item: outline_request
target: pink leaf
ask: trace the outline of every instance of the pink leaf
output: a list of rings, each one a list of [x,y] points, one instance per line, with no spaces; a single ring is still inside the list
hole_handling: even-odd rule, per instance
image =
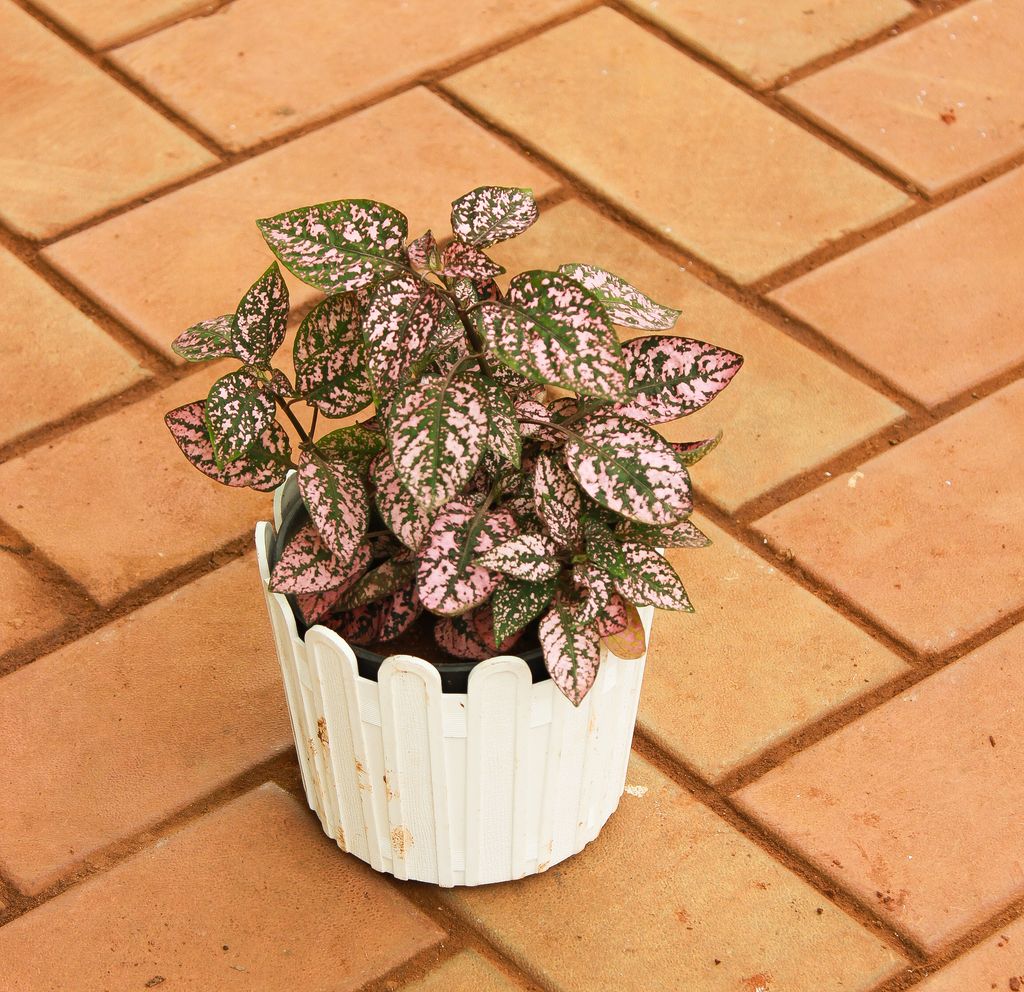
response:
[[[494,652],[480,637],[475,625],[469,615],[449,617],[440,617],[435,624],[434,633],[435,641],[441,649],[453,657],[474,660],[484,660],[493,656]]]
[[[393,640],[407,631],[423,612],[423,608],[419,598],[417,588],[414,581],[378,603],[381,615],[381,624],[378,636],[381,641]]]
[[[296,602],[303,619],[308,626],[321,622],[331,614],[343,594],[343,589],[337,588],[313,593],[296,595]]]
[[[626,629],[629,623],[628,607],[631,605],[618,593],[614,593],[597,619],[595,626],[600,637],[607,638]]]
[[[673,449],[679,458],[685,465],[689,466],[699,461],[711,451],[715,449],[722,440],[723,433],[720,429],[714,437],[694,442],[671,442]]]
[[[538,401],[531,399],[525,399],[518,402],[515,407],[516,414],[520,421],[520,427],[522,438],[534,438],[547,443],[561,444],[564,440],[565,435],[553,427],[546,426],[553,422],[551,408]]]
[[[221,467],[217,465],[206,424],[205,401],[200,400],[170,411],[165,417],[165,422],[179,447],[191,463],[204,474],[225,485],[235,487],[249,487],[261,491],[270,491],[283,482],[291,466],[290,443],[284,429],[273,420],[246,454]]]
[[[647,650],[645,629],[637,609],[629,601],[621,600],[624,615],[621,626],[606,634],[601,634],[605,646],[618,658],[626,660],[640,659]]]
[[[377,506],[386,525],[408,548],[415,550],[419,548],[427,532],[430,520],[428,515],[400,481],[389,454],[385,450],[371,464],[371,473]]]
[[[410,273],[400,273],[379,283],[370,295],[361,326],[367,349],[368,368],[379,395],[387,395],[405,377],[410,368],[432,344],[440,343],[451,335],[449,328],[456,324],[461,328],[461,322],[447,299],[437,288]]]
[[[486,446],[488,421],[484,400],[476,381],[468,377],[430,375],[402,388],[396,393],[387,415],[388,433],[393,463],[402,482],[427,510],[432,510],[452,499],[472,477]]]
[[[217,462],[222,466],[249,451],[274,420],[276,406],[274,399],[265,389],[265,384],[252,368],[246,366],[222,376],[210,388],[205,407],[205,417]]]
[[[325,544],[319,532],[311,523],[301,529],[289,543],[271,572],[270,589],[276,592],[299,594],[309,594],[347,587],[354,583],[359,574],[370,564],[370,548],[367,542],[360,543],[349,561],[340,560]]]
[[[441,253],[440,271],[449,276],[467,278],[479,283],[493,280],[493,277],[505,271],[503,267],[496,263],[477,247],[460,241],[452,241]]]
[[[172,343],[172,350],[181,357],[192,362],[208,360],[235,355],[234,343],[232,338],[234,331],[234,315],[230,314],[200,322],[183,331]]]
[[[565,606],[556,602],[540,621],[539,634],[546,667],[554,683],[573,705],[578,706],[594,684],[600,662],[599,638],[596,630],[591,627],[578,628],[573,625],[570,612]]]
[[[416,268],[422,270],[432,269],[438,264],[437,243],[431,231],[429,230],[418,238],[408,244],[406,251],[410,263]]]
[[[462,500],[453,500],[436,515],[422,550],[417,582],[421,600],[426,608],[436,614],[454,616],[478,605],[488,598],[500,581],[498,576],[473,564],[473,560],[514,535],[516,524],[510,513],[502,510],[481,514],[475,504]]]
[[[345,612],[331,615],[323,618],[323,623],[342,637],[353,644],[364,646],[374,645],[378,640],[385,620],[379,603],[375,603]]]
[[[559,558],[559,547],[552,539],[540,534],[523,534],[495,546],[488,552],[476,558],[474,565],[517,578],[542,580],[559,574],[562,568]]]
[[[668,443],[650,427],[614,414],[595,413],[574,424],[575,435],[567,442],[565,449],[566,463],[584,491],[602,506],[642,523],[661,524],[674,522],[691,511],[692,503],[689,475]]]
[[[460,241],[483,248],[513,237],[521,233],[536,221],[539,212],[531,190],[522,188],[502,187],[479,187],[452,202],[451,224],[453,232]]]
[[[670,563],[655,550],[635,542],[626,542],[622,545],[629,570],[628,576],[615,580],[619,591],[629,600],[639,605],[649,605],[665,609],[693,612],[693,608],[681,581]]]
[[[592,564],[578,567],[575,572],[576,583],[586,592],[582,601],[572,605],[570,610],[573,622],[576,626],[591,626],[597,622],[614,596],[614,586],[612,577]]]
[[[660,526],[641,524],[634,521],[625,521],[616,529],[622,540],[631,540],[655,548],[688,548],[693,549],[707,547],[713,542],[688,519],[676,523]]]
[[[364,539],[368,520],[368,498],[363,483],[353,470],[341,462],[329,463],[313,452],[303,452],[298,471],[299,488],[311,519],[329,549],[343,561],[351,560]]]
[[[572,476],[566,468],[560,452],[544,451],[538,456],[534,474],[534,492],[537,511],[553,539],[564,547],[573,547],[579,539],[580,518],[582,511],[582,497]]]
[[[692,413],[709,403],[731,380],[742,365],[742,357],[730,351],[693,339],[654,335],[632,339],[622,347],[628,365],[630,382],[627,399],[615,406],[616,412],[643,423],[664,423]]]
[[[655,330],[666,330],[673,327],[680,315],[680,311],[658,304],[635,287],[619,277],[598,267],[581,263],[570,263],[559,267],[560,272],[579,282],[600,299],[611,320],[618,325],[635,328]]]

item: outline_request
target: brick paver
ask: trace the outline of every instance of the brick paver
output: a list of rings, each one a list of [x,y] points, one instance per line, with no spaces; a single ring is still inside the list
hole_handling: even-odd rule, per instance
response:
[[[439,233],[449,230],[450,200],[483,182],[533,187],[538,197],[552,191],[556,184],[544,173],[426,90],[417,89],[51,246],[45,253],[48,260],[166,355],[173,336],[193,322],[233,310],[241,296],[272,258],[253,219],[310,203],[346,197],[371,197],[391,203],[408,214],[412,230],[417,234],[430,225]],[[290,278],[293,302],[310,301],[314,292]]]
[[[619,809],[598,839],[581,855],[540,875],[512,885],[456,890],[447,898],[515,959],[530,962],[554,988],[568,992],[637,992],[678,987],[701,992],[753,991],[762,975],[769,986],[790,992],[819,992],[824,988],[869,990],[901,963],[897,954],[640,758],[634,757],[628,781],[638,795],[626,794]]]
[[[630,7],[758,88],[766,88],[785,73],[886,28],[913,12],[913,6],[903,0],[775,0],[769,3],[758,0],[625,0]]]
[[[186,992],[257,989],[261,992],[294,992],[298,989],[327,989],[349,992],[436,942],[443,934],[438,927],[368,869],[352,859],[341,858],[298,802],[270,784],[237,800],[101,876],[73,888],[0,930],[0,958],[4,963],[5,992],[48,992],[52,990],[91,989],[130,992],[163,985]]]
[[[1024,461],[1020,457],[1024,416],[1024,382],[1003,390],[762,519],[757,526],[781,548],[793,551],[799,563],[875,617],[884,627],[922,653],[947,650],[1024,605],[1024,526],[1020,512],[1020,494],[1024,485]]]
[[[1022,714],[1024,628],[1015,628],[789,761],[739,793],[739,802],[881,914],[927,949],[936,949],[1024,893],[1021,854],[1024,837],[1020,817],[1020,783],[1024,774],[1024,753],[1018,728]]]
[[[801,81],[784,91],[784,95],[820,122],[932,194],[998,163],[1024,150],[1024,109],[1019,98],[1024,85],[1024,63],[1020,56],[1024,41],[1024,3],[1019,0],[976,0],[925,25]]]
[[[210,17],[190,19],[119,50],[114,57],[118,64],[225,147],[236,151],[282,134],[348,106],[377,97],[431,69],[499,41],[536,23],[578,8],[582,0],[525,0],[497,4],[489,0],[464,0],[457,4],[372,4],[318,0],[293,5],[284,17],[278,0],[236,0]]]
[[[1024,986],[1020,804],[1019,708],[1024,617],[1022,257],[1024,0],[654,0],[365,4],[319,0],[0,0],[4,109],[0,116],[0,365],[0,591],[0,989],[4,992],[315,989],[762,992],[987,992]],[[704,551],[672,552],[699,612],[658,615],[640,715],[641,741],[620,810],[586,852],[532,880],[448,893],[391,883],[335,848],[305,808],[251,553],[233,561],[271,498],[217,487],[187,466],[161,424],[165,409],[202,396],[226,364],[186,369],[168,347],[182,327],[231,309],[270,259],[253,219],[320,200],[373,196],[406,210],[413,234],[448,231],[449,200],[482,183],[533,187],[542,218],[523,238],[492,250],[512,271],[579,259],[608,267],[684,313],[676,332],[724,344],[747,358],[736,384],[704,411],[661,428],[671,440],[726,434],[695,472],[698,520],[716,542]],[[290,276],[294,326],[314,294]]]
[[[210,9],[217,0],[125,0],[36,0],[36,5],[44,12],[96,50],[110,47],[140,33],[158,28],[180,17]]]
[[[464,951],[441,965],[423,979],[402,986],[402,992],[514,992],[521,988],[475,951]]]
[[[6,150],[0,166],[0,219],[28,237],[43,238],[210,165],[217,160],[211,154],[57,38],[9,0],[0,3],[0,32],[7,54],[0,68],[0,90],[4,95],[4,112],[0,117],[0,145]]]
[[[0,427],[0,446],[51,421],[57,421],[86,404],[106,398],[145,378],[147,374],[133,357],[13,255],[0,248],[0,305],[8,329],[0,338],[0,363],[5,371],[0,386],[0,404],[5,412]]]
[[[4,783],[4,801],[0,808],[0,866],[22,891],[35,893],[106,845],[150,826],[288,746],[292,737],[269,632],[263,620],[264,605],[254,578],[254,562],[250,557],[226,566],[0,680],[0,778]]]
[[[1024,281],[1019,277],[1024,263],[1024,169],[1019,169],[780,288],[770,296],[924,405],[935,405],[972,389],[975,385],[1024,361],[1024,341],[1018,316],[1024,305]]]
[[[917,992],[963,992],[1014,989],[1009,979],[1017,979],[1018,988],[1024,988],[1024,920],[1019,919],[1008,926],[999,929],[994,935],[917,986]]]
[[[101,602],[107,605],[136,587],[250,532],[255,522],[270,515],[270,496],[249,490],[229,490],[198,473],[182,456],[161,420],[167,410],[205,396],[218,371],[204,368],[199,374],[131,406],[78,429],[47,446],[0,465],[0,491],[16,494],[17,502],[0,507],[0,515],[77,579]],[[224,362],[221,373],[232,367]]]
[[[611,221],[575,200],[550,209],[529,232],[493,252],[511,271],[557,265],[567,260],[588,261],[624,275],[658,300],[683,310],[675,332],[729,347],[746,357],[740,377],[705,410],[663,426],[663,434],[674,440],[695,440],[723,430],[727,441],[714,451],[694,474],[701,491],[730,511],[885,428],[903,416],[902,409],[701,281]],[[772,409],[771,418],[764,417],[763,406]]]
[[[0,657],[30,640],[44,637],[68,622],[70,612],[78,605],[51,589],[41,570],[23,556],[7,549],[0,538],[0,587],[3,591],[3,613],[0,619]]]
[[[749,283],[847,232],[894,214],[909,203],[905,195],[617,13],[601,8],[445,80],[445,87],[546,154],[672,242],[706,260],[739,281]],[[672,164],[665,168],[649,169],[638,182],[637,167],[642,160]]]
[[[698,613],[660,613],[653,635],[639,723],[657,742],[710,780],[718,779],[777,741],[902,672],[906,667],[897,657],[743,545],[703,519],[697,523],[714,542],[708,549],[670,551],[668,556],[680,573]]]

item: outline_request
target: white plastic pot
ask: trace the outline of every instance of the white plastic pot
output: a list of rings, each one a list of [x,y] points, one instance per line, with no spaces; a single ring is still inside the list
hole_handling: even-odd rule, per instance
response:
[[[342,848],[384,873],[449,886],[501,882],[540,872],[578,852],[596,836],[618,805],[624,786],[645,660],[622,660],[604,650],[597,681],[579,708],[573,707],[549,680],[534,684],[527,663],[512,656],[494,657],[472,668],[467,693],[442,693],[438,670],[425,660],[407,655],[391,655],[381,665],[378,682],[360,677],[352,648],[334,632],[317,624],[300,639],[288,599],[268,590],[269,558],[275,533],[270,523],[260,523],[255,534],[260,574],[275,637],[307,800],[328,835]],[[275,524],[280,527],[282,490],[275,498]],[[649,635],[653,609],[639,610]]]

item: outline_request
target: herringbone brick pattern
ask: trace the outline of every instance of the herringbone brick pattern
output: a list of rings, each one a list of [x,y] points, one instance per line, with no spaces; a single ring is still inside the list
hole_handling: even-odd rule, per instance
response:
[[[757,992],[964,992],[1024,988],[1024,702],[1024,392],[1024,116],[1021,0],[650,0],[398,3],[243,0],[1,0],[0,298],[5,315],[0,398],[0,990],[473,990]],[[507,266],[546,266],[575,257],[609,266],[681,311],[684,332],[743,352],[748,365],[726,397],[666,433],[726,433],[696,475],[712,549],[677,557],[698,614],[658,618],[627,795],[603,835],[580,856],[522,884],[447,893],[382,877],[332,848],[305,810],[249,548],[252,521],[269,514],[269,499],[222,492],[189,469],[163,431],[161,411],[205,393],[211,370],[180,365],[167,344],[187,324],[230,309],[266,259],[252,218],[316,200],[360,195],[397,203],[419,228],[444,228],[446,203],[476,184],[531,185],[543,205],[541,222],[498,254]]]

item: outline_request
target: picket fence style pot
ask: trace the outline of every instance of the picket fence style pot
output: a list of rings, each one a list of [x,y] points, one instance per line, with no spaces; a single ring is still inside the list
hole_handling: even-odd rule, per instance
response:
[[[466,693],[442,693],[439,671],[423,658],[395,654],[382,662],[377,682],[360,676],[352,648],[332,630],[316,624],[301,638],[287,597],[269,591],[270,558],[276,529],[267,522],[257,525],[256,542],[260,576],[274,633],[306,796],[329,838],[379,871],[447,887],[502,882],[538,873],[575,854],[596,837],[617,806],[623,792],[645,661],[620,659],[604,649],[596,682],[578,709],[568,702],[549,679],[533,684],[529,666],[520,658],[501,655],[472,668]],[[283,501],[298,497],[294,486],[282,486],[275,495],[275,527],[281,527]],[[654,610],[647,606],[639,610],[648,635]]]

